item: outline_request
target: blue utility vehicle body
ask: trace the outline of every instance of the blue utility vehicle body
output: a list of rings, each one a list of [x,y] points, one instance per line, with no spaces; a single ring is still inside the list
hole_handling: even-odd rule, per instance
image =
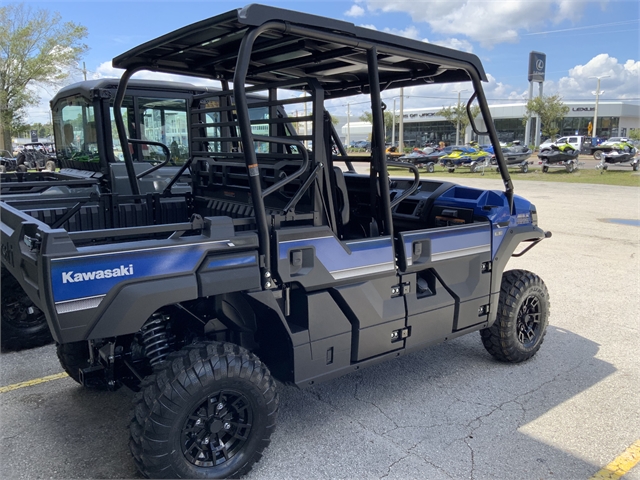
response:
[[[120,180],[130,188],[121,193],[94,192],[73,198],[51,197],[45,206],[33,199],[13,198],[0,202],[0,235],[3,265],[45,314],[64,370],[83,386],[113,389],[125,385],[143,392],[135,397],[130,447],[137,465],[146,477],[197,478],[234,478],[246,473],[266,448],[275,423],[278,402],[274,378],[304,388],[477,330],[488,352],[500,361],[523,362],[540,349],[548,322],[548,293],[540,277],[523,270],[505,271],[507,262],[551,235],[538,226],[535,205],[516,195],[501,150],[495,149],[505,192],[469,188],[449,181],[421,178],[416,165],[388,160],[385,148],[383,90],[443,83],[469,82],[474,89],[466,110],[476,101],[487,131],[483,133],[471,118],[472,130],[499,143],[481,83],[487,79],[477,56],[370,30],[340,21],[255,4],[207,19],[147,42],[114,59],[114,66],[125,69],[113,103],[114,120],[122,150]],[[222,88],[193,95],[187,125],[189,154],[172,178],[189,177],[184,189],[145,190],[132,153],[143,141],[130,137],[122,107],[129,77],[142,70],[190,75],[219,80]],[[325,108],[326,101],[366,93],[373,113],[371,151],[365,156],[348,156]],[[408,169],[414,178],[389,178],[388,167]],[[288,109],[299,112],[294,130]],[[150,408],[169,402],[172,409]]]

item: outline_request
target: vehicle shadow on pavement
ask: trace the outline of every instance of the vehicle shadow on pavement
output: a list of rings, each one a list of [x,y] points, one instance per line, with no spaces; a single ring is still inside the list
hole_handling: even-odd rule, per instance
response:
[[[516,366],[497,362],[484,350],[478,335],[470,335],[363,370],[305,390],[280,385],[280,418],[269,449],[247,478],[447,478],[587,478],[601,467],[585,462],[562,445],[562,435],[580,439],[582,413],[565,414],[577,397],[615,372],[614,366],[597,358],[599,345],[571,332],[550,326],[540,352],[531,360]],[[4,478],[141,478],[127,447],[133,393],[124,388],[114,392],[88,391],[67,378],[3,394],[1,410],[3,431],[0,475]]]
[[[532,360],[518,365],[501,364],[486,353],[477,335],[466,336],[302,391],[291,388],[281,388],[281,403],[278,427],[266,456],[249,478],[269,477],[276,470],[287,472],[294,478],[379,478],[383,476],[402,478],[547,478],[587,478],[602,467],[584,461],[559,446],[545,443],[544,438],[556,438],[561,433],[579,437],[582,416],[578,414],[559,423],[553,412],[584,392],[615,372],[613,365],[596,358],[599,347],[596,343],[565,330],[550,326],[542,348]]]

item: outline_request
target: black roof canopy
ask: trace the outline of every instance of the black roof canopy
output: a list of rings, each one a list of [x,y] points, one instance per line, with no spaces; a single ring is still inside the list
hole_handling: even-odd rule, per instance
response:
[[[464,70],[475,70],[479,78],[486,81],[486,76],[477,56],[467,53],[357,26],[351,23],[257,4],[252,4],[244,8],[230,11],[179,29],[138,46],[114,59],[113,66],[127,69],[141,67],[155,71],[232,81],[241,42],[246,33],[254,27],[270,26],[255,42],[246,79],[247,83],[261,85],[276,82],[288,82],[287,88],[305,90],[310,88],[304,79],[316,79],[324,89],[327,99],[369,91],[367,50],[376,46],[381,89],[436,83],[469,81],[469,74]]]

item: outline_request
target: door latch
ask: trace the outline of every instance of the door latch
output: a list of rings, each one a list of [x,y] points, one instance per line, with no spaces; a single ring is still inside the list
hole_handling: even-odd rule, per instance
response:
[[[392,298],[409,294],[411,291],[409,282],[406,282],[401,284],[392,286],[391,289],[391,296]]]

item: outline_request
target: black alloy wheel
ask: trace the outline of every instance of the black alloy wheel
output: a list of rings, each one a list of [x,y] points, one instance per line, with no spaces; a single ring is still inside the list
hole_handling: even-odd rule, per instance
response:
[[[550,305],[548,291],[543,281],[536,275],[525,270],[511,270],[503,274],[496,319],[492,326],[480,331],[483,344],[487,351],[498,360],[506,362],[517,363],[527,360],[536,354],[543,342],[548,324]]]
[[[210,396],[200,404],[196,408],[186,420],[182,430],[182,451],[186,459],[194,465],[200,467],[212,467],[223,464],[235,456],[245,445],[251,432],[253,421],[253,410],[248,399],[243,393],[234,391],[220,391]]]
[[[518,312],[516,328],[517,337],[521,344],[526,348],[530,348],[534,346],[540,333],[541,321],[541,314],[540,299],[535,295],[531,295],[524,300]]]
[[[253,354],[238,345],[218,342],[206,342],[189,345],[168,355],[165,361],[156,366],[153,374],[143,380],[140,391],[134,398],[134,416],[130,425],[130,450],[141,473],[147,478],[237,478],[247,473],[261,457],[275,428],[278,408],[278,398],[275,381],[266,366]]]

